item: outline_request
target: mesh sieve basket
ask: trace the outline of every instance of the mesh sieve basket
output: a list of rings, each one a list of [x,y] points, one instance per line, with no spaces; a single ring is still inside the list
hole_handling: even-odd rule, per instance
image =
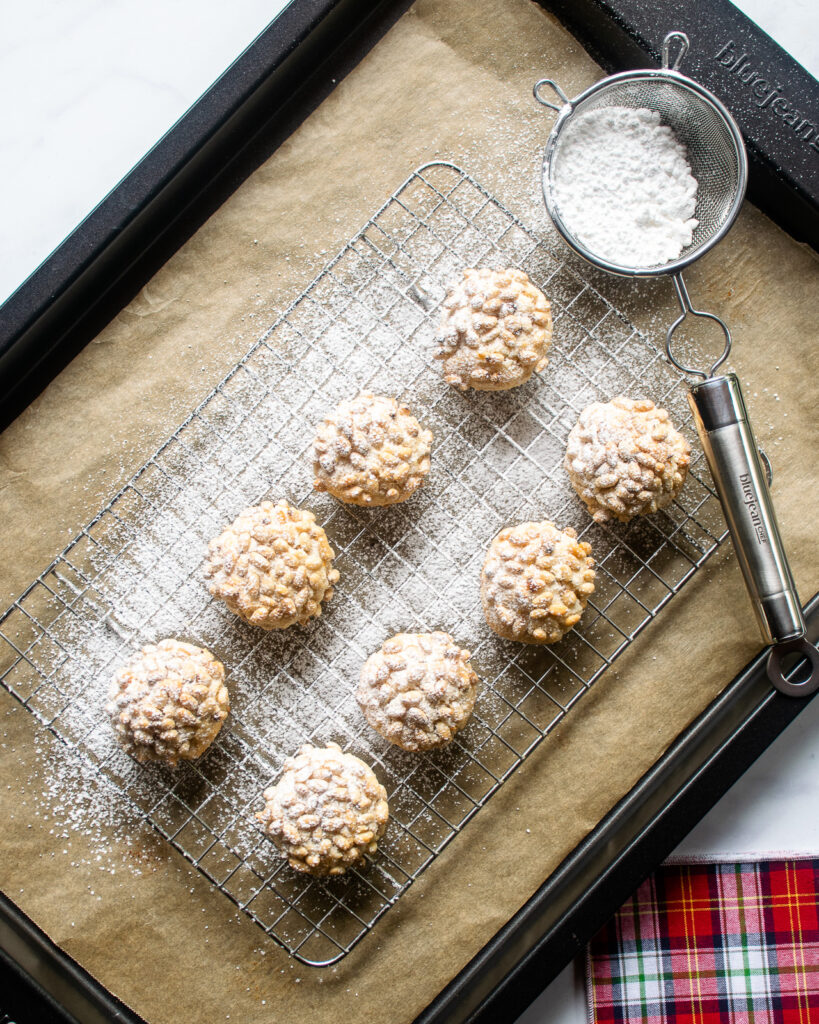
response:
[[[653,276],[678,272],[712,248],[727,232],[739,211],[745,194],[747,174],[747,160],[741,134],[732,117],[715,96],[675,69],[688,48],[684,42],[673,67],[626,72],[603,79],[571,101],[553,80],[543,79],[535,85],[535,95],[539,102],[560,112],[545,151],[542,182],[545,202],[556,227],[567,242],[589,261],[607,271],[624,276]],[[663,124],[669,126],[686,150],[692,173],[698,184],[695,218],[699,221],[691,242],[675,260],[658,265],[638,267],[615,264],[587,248],[564,222],[555,194],[555,172],[569,128],[577,116],[597,109],[614,106],[657,110]],[[543,98],[541,88],[547,84],[563,99],[562,107]],[[664,46],[664,63],[668,62],[669,41],[681,34],[671,33]]]

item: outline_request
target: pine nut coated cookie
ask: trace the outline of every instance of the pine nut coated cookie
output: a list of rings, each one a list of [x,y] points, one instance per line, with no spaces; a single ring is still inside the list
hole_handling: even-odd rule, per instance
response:
[[[375,854],[378,841],[386,830],[389,814],[386,792],[370,767],[354,755],[343,752],[337,744],[329,743],[326,747],[302,746],[296,755],[286,760],[281,778],[276,785],[264,791],[264,809],[255,815],[265,831],[295,870],[317,876],[338,875],[363,863],[367,854]]]
[[[495,270],[485,269],[465,269],[462,279],[451,284],[443,304],[443,313],[437,336],[439,348],[434,357],[443,360],[444,379],[458,389],[504,390],[525,384],[534,373],[545,367],[552,336],[552,321],[550,303],[524,272],[516,269]]]
[[[166,639],[155,645],[147,645],[137,652],[116,672],[109,690],[106,710],[122,748],[139,761],[158,761],[174,767],[179,760],[195,760],[212,744],[229,712],[229,697],[224,682],[224,666],[207,650],[172,639]]]
[[[595,570],[589,543],[578,541],[574,529],[561,530],[549,521],[524,523],[503,529],[491,542],[481,574],[481,597],[486,621],[491,629],[503,638],[531,644],[545,644],[557,642],[578,622],[594,589]]]
[[[456,645],[451,636],[443,632],[409,634],[401,633],[386,641],[380,650],[369,656],[362,669],[357,694],[357,700],[369,724],[374,730],[394,744],[407,751],[425,751],[446,745],[468,722],[475,704],[478,677],[469,663],[470,653]]]
[[[668,413],[647,399],[632,400],[619,395],[608,403],[593,403],[585,408],[569,435],[564,465],[574,488],[596,522],[603,523],[615,519],[625,523],[635,516],[655,512],[666,507],[678,496],[685,482],[690,460],[690,447],[686,439],[672,424]]]
[[[315,490],[328,492],[343,502],[361,506],[387,506],[407,500],[421,484],[429,470],[432,432],[422,427],[411,413],[391,398],[363,392],[353,399],[342,402],[318,427],[313,447]]]
[[[317,525],[313,513],[283,503],[266,502],[247,508],[217,537],[210,541],[204,571],[210,593],[225,602],[232,611],[251,624],[267,630],[286,628],[294,624],[304,624],[321,614],[322,603],[330,600],[340,573],[332,567],[334,554],[323,529]]]

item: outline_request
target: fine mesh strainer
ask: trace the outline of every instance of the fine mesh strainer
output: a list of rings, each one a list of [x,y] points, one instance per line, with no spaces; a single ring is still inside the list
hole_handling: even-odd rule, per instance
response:
[[[686,34],[672,31],[663,42],[663,68],[625,72],[605,78],[571,101],[552,79],[542,79],[533,87],[536,100],[559,113],[545,149],[542,181],[546,206],[561,236],[587,261],[608,272],[629,277],[671,276],[682,313],[667,330],[666,349],[670,361],[683,372],[700,380],[689,388],[688,398],[758,621],[766,642],[774,645],[767,672],[775,686],[789,695],[806,695],[819,687],[819,651],[805,639],[805,622],[776,521],[765,474],[736,374],[716,374],[731,352],[731,332],[719,316],[693,308],[681,271],[712,248],[727,233],[740,209],[746,189],[747,158],[740,130],[729,112],[713,94],[677,70],[690,45]],[[577,114],[611,106],[654,109],[686,149],[691,172],[698,183],[695,216],[699,223],[689,244],[675,260],[652,266],[627,266],[616,264],[587,248],[564,221],[555,194],[555,176],[567,130]],[[689,315],[716,322],[725,337],[723,351],[707,371],[685,365],[673,353],[674,333]],[[790,651],[803,653],[811,663],[810,676],[799,683],[788,682],[783,672],[783,655]],[[561,100],[560,105],[547,100],[541,92],[548,85]],[[671,46],[678,45],[676,60],[671,61]]]
[[[747,173],[746,153],[738,126],[719,100],[696,82],[679,73],[677,69],[688,48],[687,36],[675,32],[666,37],[663,47],[663,70],[649,69],[622,73],[603,79],[573,100],[569,100],[557,84],[548,79],[539,80],[534,89],[536,100],[560,113],[548,140],[544,159],[543,186],[546,204],[557,228],[569,244],[590,262],[607,271],[625,276],[643,277],[672,274],[681,282],[679,272],[713,247],[727,232],[739,211],[745,193]],[[589,250],[564,223],[555,195],[554,179],[567,129],[577,114],[611,106],[654,109],[661,115],[662,123],[669,126],[686,149],[691,170],[698,183],[696,217],[699,222],[690,244],[676,260],[656,266],[638,267],[617,265]],[[549,102],[539,92],[544,85],[549,85],[563,101],[562,106]],[[673,66],[669,66],[670,46],[675,39],[682,44]],[[683,311],[694,313],[689,305],[683,304]],[[713,317],[727,334],[727,329],[717,317]],[[706,377],[699,371],[688,371]]]

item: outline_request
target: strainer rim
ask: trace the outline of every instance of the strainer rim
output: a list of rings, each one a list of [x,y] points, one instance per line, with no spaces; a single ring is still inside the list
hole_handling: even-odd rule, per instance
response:
[[[735,221],[745,197],[747,186],[747,153],[741,132],[734,118],[722,102],[712,92],[690,77],[671,69],[656,69],[650,68],[621,72],[601,79],[563,105],[553,126],[545,147],[541,183],[545,204],[557,230],[570,247],[590,263],[617,276],[645,278],[664,276],[680,272],[709,251],[723,238]],[[733,142],[737,160],[738,186],[727,215],[717,231],[686,255],[657,267],[628,267],[608,261],[587,249],[564,224],[554,197],[554,188],[551,174],[552,158],[562,131],[578,106],[597,93],[625,81],[662,80],[687,89],[712,106],[726,123]]]

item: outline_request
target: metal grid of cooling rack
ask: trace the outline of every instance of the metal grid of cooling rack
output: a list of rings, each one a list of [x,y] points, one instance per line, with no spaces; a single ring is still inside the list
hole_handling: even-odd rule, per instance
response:
[[[352,948],[707,558],[726,535],[721,511],[696,448],[689,480],[679,500],[665,512],[627,525],[594,525],[570,488],[561,464],[567,434],[583,405],[621,393],[647,394],[691,427],[681,379],[656,348],[565,262],[553,242],[540,240],[469,176],[449,163],[434,163],[414,172],[132,480],[0,619],[0,674],[3,684],[54,734],[95,764],[181,853],[298,959],[313,966],[334,963]],[[246,625],[210,599],[199,575],[206,541],[242,508],[272,495],[314,509],[337,554],[340,583],[324,614],[308,627],[267,634]],[[372,865],[338,879],[317,880],[294,873],[277,855],[252,818],[263,791],[299,744],[333,739],[372,764],[388,792],[392,821]],[[232,713],[216,744],[198,761],[173,770],[135,763],[118,749],[101,713],[111,671],[134,646],[168,635],[210,648],[227,666]],[[552,299],[555,331],[549,366],[535,382],[509,392],[461,394],[445,385],[431,357],[437,307],[453,274],[475,264],[520,266]],[[547,517],[590,540],[598,570],[595,595],[577,629],[549,649],[516,645],[494,636],[483,623],[477,586],[487,542],[508,522]],[[368,730],[352,695],[362,660],[394,631],[445,629],[470,650],[483,684],[472,721],[446,749],[418,756],[399,751]],[[434,432],[433,469],[424,487],[407,504],[365,511],[313,493],[309,449],[314,426],[328,408],[363,387],[401,397]]]

